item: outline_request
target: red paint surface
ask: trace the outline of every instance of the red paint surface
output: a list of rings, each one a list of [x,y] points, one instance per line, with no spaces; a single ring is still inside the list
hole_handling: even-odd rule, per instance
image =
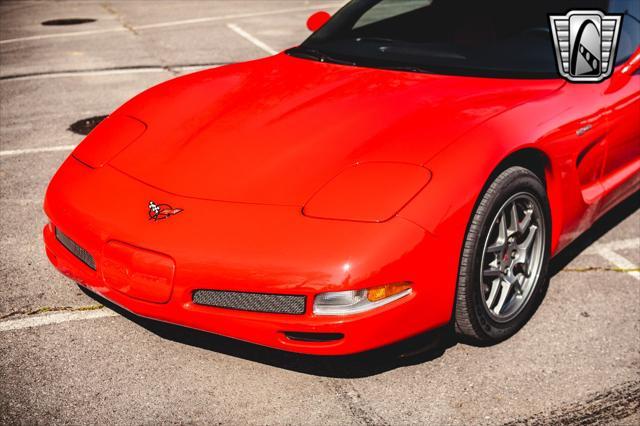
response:
[[[282,54],[271,58],[199,72],[161,84],[133,98],[88,136],[54,176],[46,195],[45,210],[52,223],[96,257],[97,271],[90,270],[56,241],[50,225],[43,230],[48,256],[60,271],[136,314],[282,349],[317,354],[345,354],[385,345],[449,322],[452,312],[460,250],[475,202],[494,171],[510,154],[533,151],[546,158],[546,184],[552,210],[553,252],[567,245],[607,210],[638,189],[640,182],[640,120],[636,120],[640,96],[640,74],[624,74],[598,84],[569,84],[559,80],[516,80],[433,75],[350,67],[299,59]],[[242,312],[192,305],[190,296],[195,288],[307,295],[307,311],[301,316]],[[313,316],[313,296],[321,292],[365,288],[402,281],[414,282],[412,295],[371,312],[344,317]],[[127,264],[162,281],[174,263],[170,296],[165,284],[126,282],[120,265]],[[327,343],[296,342],[285,339],[283,331],[345,333],[342,341]],[[149,220],[148,201],[178,206],[183,211],[162,221]],[[122,124],[131,120],[142,122],[147,129],[141,135]],[[135,253],[154,253],[146,266],[140,266]],[[134,254],[109,246],[134,247]],[[579,137],[576,132],[588,124],[591,129]],[[109,257],[121,262],[109,267]]]

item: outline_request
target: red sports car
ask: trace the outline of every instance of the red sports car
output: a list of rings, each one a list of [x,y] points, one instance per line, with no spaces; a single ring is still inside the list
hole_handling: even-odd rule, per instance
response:
[[[332,17],[317,13],[308,22],[314,33],[299,46],[269,58],[194,73],[158,85],[133,98],[102,122],[69,156],[49,184],[44,206],[50,222],[44,229],[45,249],[53,265],[73,280],[138,315],[290,351],[318,354],[347,354],[375,348],[451,323],[465,340],[486,344],[509,338],[528,320],[544,295],[550,259],[607,211],[640,188],[640,101],[639,2],[629,1],[585,1],[469,2],[457,0],[353,0]],[[565,14],[577,5],[623,16],[617,49],[609,58],[613,75],[602,82],[585,84],[568,82],[559,76],[548,14]]]

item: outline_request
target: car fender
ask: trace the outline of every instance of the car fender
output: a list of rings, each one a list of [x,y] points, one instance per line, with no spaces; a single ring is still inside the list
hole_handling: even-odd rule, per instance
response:
[[[552,252],[556,251],[564,225],[562,196],[569,196],[564,192],[570,185],[562,184],[560,177],[566,179],[571,172],[567,164],[563,164],[562,159],[554,155],[547,140],[552,134],[557,124],[550,117],[547,125],[520,119],[531,113],[529,104],[525,104],[479,126],[446,148],[423,165],[433,172],[431,181],[410,204],[401,211],[399,215],[417,224],[435,236],[446,240],[452,256],[458,258],[471,215],[480,196],[496,175],[516,154],[524,152],[536,153],[539,157],[545,159],[545,177],[552,218]]]

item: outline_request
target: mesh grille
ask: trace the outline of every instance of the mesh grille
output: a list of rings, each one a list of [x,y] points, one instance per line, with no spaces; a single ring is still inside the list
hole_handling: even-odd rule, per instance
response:
[[[224,308],[257,312],[291,314],[300,315],[305,313],[306,297],[298,295],[285,295],[241,292],[210,290],[195,290],[192,297],[195,304]]]
[[[66,248],[76,257],[92,269],[96,270],[95,260],[88,252],[68,237],[63,233],[56,227],[55,230],[55,234],[58,241]]]

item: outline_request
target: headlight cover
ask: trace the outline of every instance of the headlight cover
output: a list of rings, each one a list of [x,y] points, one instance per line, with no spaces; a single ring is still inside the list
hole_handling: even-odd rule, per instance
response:
[[[107,163],[125,148],[137,139],[146,131],[147,125],[139,120],[129,116],[123,115],[116,115],[108,117],[104,120],[76,147],[72,153],[73,157],[92,168],[98,168],[103,166]]]
[[[391,162],[370,162],[368,163],[359,163],[347,169],[333,179],[318,191],[306,204],[303,209],[303,214],[308,217],[369,222],[383,222],[390,219],[396,214],[427,185],[431,177],[430,171],[424,167],[412,164]]]
[[[366,289],[322,293],[317,295],[314,300],[313,311],[314,315],[346,315],[355,314],[371,310],[387,304],[411,294],[413,285],[409,282],[400,282]]]

